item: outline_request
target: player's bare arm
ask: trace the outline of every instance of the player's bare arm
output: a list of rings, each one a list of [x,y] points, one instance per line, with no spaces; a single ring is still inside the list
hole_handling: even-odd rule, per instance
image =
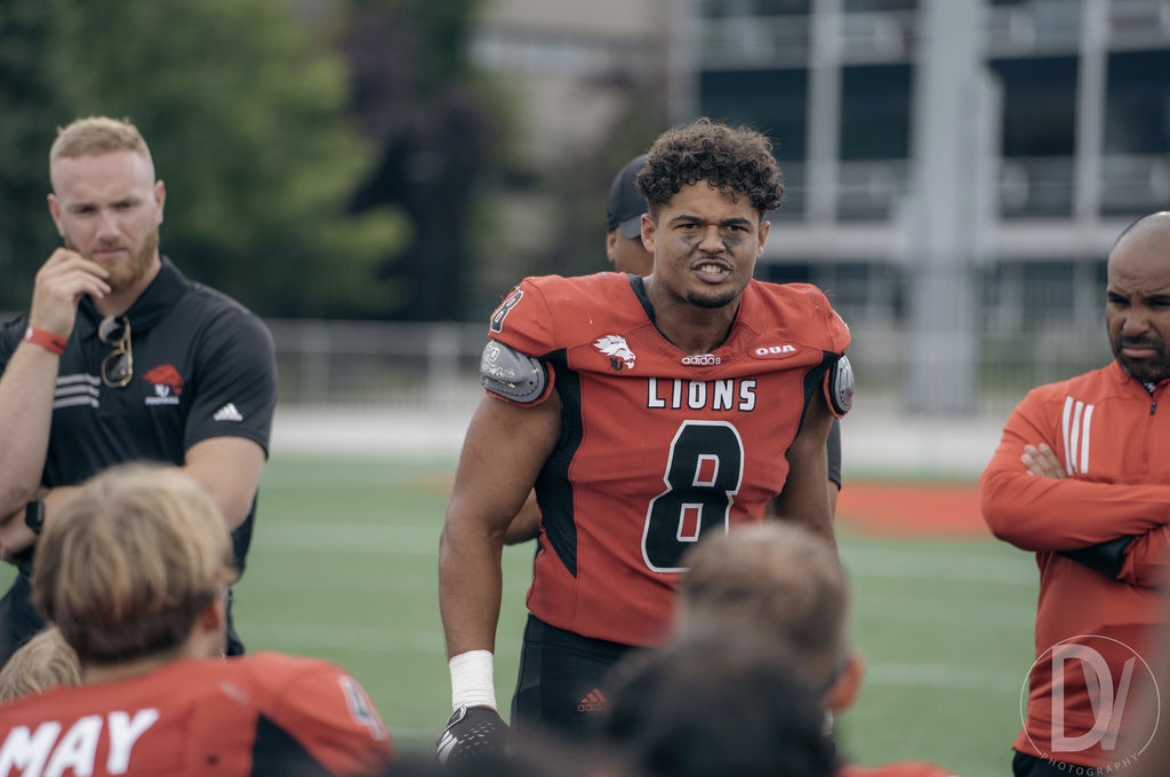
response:
[[[513,545],[536,539],[539,534],[540,526],[540,510],[536,499],[535,492],[531,492],[521,508],[509,525],[505,535],[505,545]]]
[[[0,560],[11,563],[15,562],[15,556],[33,545],[36,540],[36,534],[30,529],[25,520],[26,511],[23,506],[8,516],[0,524]],[[42,501],[42,518],[46,523],[50,520],[50,516],[76,493],[78,486],[64,486],[53,489],[41,488],[35,496]]]
[[[826,483],[828,479],[826,444],[833,417],[822,394],[818,391],[809,403],[801,428],[787,453],[789,470],[784,487],[773,501],[771,512],[782,520],[791,520],[824,537],[836,546],[832,514]]]
[[[18,347],[0,377],[0,515],[8,515],[20,510],[34,497],[39,486],[47,448],[54,390],[60,355],[53,348],[62,347],[73,330],[78,302],[84,294],[99,298],[111,290],[105,280],[109,273],[102,267],[71,250],[58,248],[36,274],[26,340]],[[38,340],[47,339],[54,347],[38,345]]]
[[[222,436],[202,440],[187,450],[182,470],[200,482],[208,491],[225,518],[229,530],[233,530],[243,523],[249,513],[257,491],[265,459],[264,449],[252,440],[241,437]]]
[[[528,497],[542,465],[552,451],[560,434],[560,400],[555,393],[538,406],[519,407],[491,397],[484,397],[472,419],[464,443],[440,541],[439,570],[440,609],[449,657],[473,650],[493,650],[501,596],[501,555],[507,528]]]
[[[24,540],[24,534],[33,535],[26,527],[23,532],[17,527],[24,527],[24,510],[20,509],[4,516],[0,521],[0,560],[10,563],[14,563],[16,553],[24,546],[20,545]]]

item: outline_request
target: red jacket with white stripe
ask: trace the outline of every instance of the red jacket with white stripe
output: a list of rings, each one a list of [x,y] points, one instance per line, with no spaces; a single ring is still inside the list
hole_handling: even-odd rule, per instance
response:
[[[1149,689],[1150,629],[1162,616],[1160,593],[1153,587],[1165,580],[1170,552],[1170,410],[1166,381],[1151,392],[1115,363],[1071,379],[1034,388],[1011,414],[996,452],[980,478],[983,517],[996,537],[1036,554],[1041,580],[1035,634],[1036,662],[1028,676],[1029,696],[1026,725],[1013,746],[1020,752],[1093,767],[1114,762],[1128,745],[1116,738],[1137,720],[1137,700]],[[1118,579],[1112,579],[1059,553],[1127,536],[1137,535]],[[1030,476],[1021,458],[1025,445],[1047,444],[1065,466],[1065,479]]]

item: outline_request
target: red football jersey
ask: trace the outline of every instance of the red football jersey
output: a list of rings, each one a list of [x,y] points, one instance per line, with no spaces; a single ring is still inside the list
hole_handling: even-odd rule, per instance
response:
[[[329,662],[267,653],[240,658],[175,661],[146,675],[122,681],[59,688],[0,706],[0,776],[44,774],[194,777],[314,774],[347,775],[379,775],[387,768],[394,751],[391,739],[363,689],[342,670]]]
[[[535,484],[543,523],[527,606],[542,621],[580,635],[633,645],[653,645],[666,635],[683,553],[707,530],[725,531],[730,522],[762,520],[767,503],[783,489],[788,471],[786,456],[813,392],[825,391],[826,373],[850,344],[850,332],[819,289],[805,284],[781,285],[752,281],[746,289],[727,340],[710,354],[688,355],[667,340],[655,326],[640,278],[607,272],[577,278],[547,277],[525,279],[502,304],[491,319],[490,337],[544,362],[563,404],[562,437]]]

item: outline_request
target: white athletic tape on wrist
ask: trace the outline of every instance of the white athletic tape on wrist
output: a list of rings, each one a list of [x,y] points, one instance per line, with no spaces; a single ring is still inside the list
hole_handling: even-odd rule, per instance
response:
[[[449,660],[449,666],[452,690],[452,709],[457,709],[461,706],[471,707],[486,706],[497,711],[497,706],[493,675],[493,654],[486,650],[472,650],[453,657]]]

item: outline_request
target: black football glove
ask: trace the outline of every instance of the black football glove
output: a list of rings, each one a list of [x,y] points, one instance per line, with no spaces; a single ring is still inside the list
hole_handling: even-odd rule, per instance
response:
[[[512,732],[495,709],[484,706],[468,707],[460,706],[451,715],[442,734],[436,743],[437,756],[440,763],[446,765],[476,758],[481,755],[507,753],[511,750]]]

